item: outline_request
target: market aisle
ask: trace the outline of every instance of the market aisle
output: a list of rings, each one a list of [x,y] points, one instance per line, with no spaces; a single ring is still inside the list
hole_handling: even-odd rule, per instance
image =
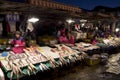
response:
[[[102,65],[88,66],[81,67],[80,65],[75,67],[69,71],[65,72],[64,71],[61,73],[60,74],[56,79],[53,80],[120,80],[120,76],[118,75],[108,73],[104,73],[106,68]]]
[[[61,73],[60,74],[56,79],[53,80],[120,80],[120,76],[117,76],[113,74],[105,74],[107,75],[103,74],[103,73],[105,69],[103,66],[97,65],[98,66],[93,66],[89,67],[89,66],[82,67],[78,66],[74,68],[69,71],[65,72],[64,71]]]

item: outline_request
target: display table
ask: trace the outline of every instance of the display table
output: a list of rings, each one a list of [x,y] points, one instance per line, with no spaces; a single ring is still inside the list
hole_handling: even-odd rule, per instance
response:
[[[76,43],[76,44],[71,46],[67,45],[61,44],[54,45],[54,47],[50,47],[46,46],[42,47],[26,48],[24,49],[24,53],[20,54],[15,54],[11,51],[7,51],[6,53],[8,53],[7,57],[2,57],[0,54],[1,65],[2,69],[7,77],[11,79],[18,79],[22,77],[30,75],[35,74],[38,72],[43,72],[47,70],[50,70],[51,68],[55,68],[63,66],[68,64],[69,62],[69,65],[72,61],[73,63],[79,60],[82,60],[88,57],[88,53],[93,54],[95,54],[93,53],[101,48],[101,45],[103,49],[110,47],[108,46],[113,46],[117,47],[120,46],[120,42],[119,39],[116,39],[115,42],[113,42],[108,44],[102,43],[95,45],[90,44],[86,43]]]
[[[16,79],[20,78],[24,76],[35,74],[40,71],[50,70],[48,69],[53,68],[54,68],[62,65],[66,63],[67,63],[68,58],[69,60],[74,58],[76,53],[71,54],[63,56],[64,57],[60,57],[59,53],[57,51],[56,53],[51,51],[52,48],[45,46],[47,47],[39,47],[38,54],[37,52],[35,53],[30,53],[26,51],[24,52],[26,53],[20,54],[13,54],[10,52],[7,53],[9,54],[5,59],[1,60],[2,69],[4,70],[7,75],[8,78]],[[12,72],[15,72],[13,68],[15,68],[17,72],[13,74]],[[32,69],[30,72],[30,68],[28,67],[32,67]],[[28,72],[29,70],[29,74]],[[28,60],[30,61],[27,61]]]

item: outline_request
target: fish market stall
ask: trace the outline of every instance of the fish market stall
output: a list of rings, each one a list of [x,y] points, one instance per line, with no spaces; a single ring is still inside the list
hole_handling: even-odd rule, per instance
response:
[[[58,67],[62,66],[61,67],[65,65],[70,64],[70,62],[75,62],[75,61],[84,59],[84,58],[88,56],[84,53],[80,53],[79,51],[72,49],[71,48],[66,46],[62,44],[58,45],[54,45],[57,47],[53,48],[47,46],[43,47],[27,48],[24,49],[24,53],[20,54],[14,54],[14,52],[10,51],[5,52],[1,53],[7,56],[3,56],[1,55],[0,57],[1,61],[1,65],[3,70],[7,76],[8,78],[13,79],[18,79],[25,76],[35,74],[38,72],[42,71],[43,72],[47,70],[51,70],[49,69]]]
[[[4,39],[2,41],[0,40],[0,61],[1,65],[0,70],[0,80],[5,80],[2,78],[6,77],[11,80],[16,79],[18,80],[24,77],[28,76],[35,75],[40,72],[43,72],[56,69],[61,68],[65,66],[68,66],[75,63],[80,62],[79,64],[83,61],[90,63],[90,65],[94,64],[98,64],[100,61],[100,54],[98,54],[106,51],[107,52],[113,50],[117,48],[118,50],[120,47],[120,38],[110,37],[112,38],[106,39],[102,39],[102,41],[95,45],[94,45],[90,43],[80,42],[79,40],[80,40],[88,42],[92,41],[86,36],[94,33],[89,34],[88,31],[90,31],[86,28],[91,28],[91,26],[87,26],[83,23],[81,27],[82,29],[83,27],[83,32],[79,31],[73,31],[71,35],[73,34],[77,42],[77,39],[79,42],[72,45],[64,44],[58,44],[59,41],[57,41],[58,36],[61,36],[56,32],[60,29],[56,29],[64,25],[68,29],[70,28],[74,19],[78,18],[79,21],[82,17],[84,18],[87,16],[85,12],[80,9],[80,8],[68,5],[57,3],[51,0],[43,0],[45,1],[39,0],[24,0],[29,2],[27,3],[21,3],[23,4],[6,1],[8,2],[7,3],[3,1],[0,8],[0,9],[3,14],[1,15],[0,16],[4,16],[2,18],[0,17],[1,21],[3,19],[2,23],[3,25],[4,30],[0,32],[4,32],[4,34],[2,34],[10,37],[9,39]],[[107,66],[109,67],[107,71],[108,72],[116,73],[119,74],[120,72],[119,67],[120,69],[119,62],[119,58],[120,54],[119,54],[112,60],[111,61],[111,57]],[[7,45],[9,42],[9,40],[12,36],[13,38],[13,33],[17,31],[19,31],[22,33],[19,33],[20,38],[19,38],[22,42],[14,41],[19,39],[17,38],[13,41],[14,43],[19,42],[16,44]],[[12,47],[17,47],[16,50],[17,51],[18,46],[21,47],[18,43],[22,43],[23,40],[23,47],[22,45],[23,52],[19,53],[12,51]],[[32,39],[36,41],[39,46],[31,46],[32,44]],[[36,25],[35,22],[31,22],[30,23],[31,19],[37,19]],[[67,23],[68,18],[72,18]],[[1,45],[2,42],[3,45]],[[26,46],[27,43],[27,48]],[[43,45],[45,46],[40,46]],[[10,36],[11,33],[11,37]]]
[[[89,56],[85,53],[85,52],[89,50],[98,49],[100,48],[97,46],[91,45],[93,44],[83,43],[76,43],[75,46],[70,46],[72,47],[62,44],[57,44],[51,47],[45,46],[44,47],[26,48],[24,49],[24,53],[22,54],[14,54],[14,52],[10,51],[3,52],[1,56],[0,55],[2,69],[4,70],[7,75],[8,78],[13,79],[18,79],[24,76],[31,75],[31,74],[35,74],[40,71],[44,71],[43,72],[46,70],[50,70],[49,69],[58,67],[63,66],[70,63],[71,62],[73,62],[84,59]],[[2,55],[6,55],[6,57],[4,56]],[[118,40],[119,42],[119,39],[115,39]]]
[[[52,48],[51,51],[57,53],[59,53],[60,57],[60,58],[65,57],[67,58],[69,62],[72,61],[77,60],[75,61],[80,60],[81,60],[85,58],[85,57],[88,55],[84,53],[73,49],[65,45],[61,44],[57,45],[55,45],[55,48]]]
[[[93,54],[97,52],[98,54],[100,47],[99,46],[93,45],[89,43],[79,42],[81,43],[75,43],[75,45],[74,46],[70,46],[74,49],[78,49],[76,50],[81,51],[89,54]]]
[[[109,45],[110,46],[116,47],[120,45],[120,39],[118,38],[112,37],[109,39],[104,39],[103,41],[104,43]]]
[[[16,78],[18,79],[23,76],[27,75],[36,74],[38,70],[39,71],[42,70],[40,71],[46,70],[50,67],[45,65],[47,61],[49,61],[49,59],[48,59],[42,54],[41,54],[39,50],[33,50],[37,52],[30,51],[31,49],[28,50],[27,48],[25,51],[25,53],[21,54],[14,54],[11,50],[10,52],[6,52],[7,55],[8,53],[7,57],[5,57],[2,61],[1,59],[1,64],[4,70],[7,75],[8,78],[12,79],[16,79]],[[44,64],[41,63],[45,62],[44,63]]]
[[[104,39],[100,42],[96,44],[96,45],[100,47],[103,52],[110,52],[111,50],[118,49],[120,46],[120,38],[116,37],[112,37],[108,39]]]

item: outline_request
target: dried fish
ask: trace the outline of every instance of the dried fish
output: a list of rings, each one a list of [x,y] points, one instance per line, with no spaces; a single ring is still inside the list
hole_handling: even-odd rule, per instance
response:
[[[30,76],[30,75],[32,71],[31,67],[29,65],[28,68],[27,72],[29,76]]]
[[[55,65],[53,65],[55,64],[51,61],[50,60],[51,67],[54,68],[57,66]]]
[[[70,60],[68,59],[66,60],[67,64],[70,64]]]
[[[61,65],[66,64],[66,60],[62,57],[60,57],[59,60],[60,65],[63,66]]]
[[[13,76],[13,71],[11,71],[10,80],[12,80]]]
[[[28,68],[29,72],[27,73],[33,72],[35,75],[37,71],[37,68],[33,65],[29,59],[28,57],[26,61],[28,62]],[[29,75],[30,75],[30,74],[29,73]]]
[[[49,70],[49,68],[45,65],[41,63],[40,64],[40,65],[43,71],[44,70]]]
[[[41,66],[41,62],[39,66],[39,67],[42,72],[44,71],[43,67]]]
[[[49,60],[52,67],[53,68],[58,67],[59,63],[56,62],[55,59],[49,56],[47,56],[48,61]]]

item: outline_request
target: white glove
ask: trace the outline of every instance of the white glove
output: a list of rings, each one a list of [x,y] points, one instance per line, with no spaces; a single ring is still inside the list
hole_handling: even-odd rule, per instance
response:
[[[9,44],[11,44],[11,41],[8,41]]]
[[[17,45],[16,43],[15,47],[19,47],[18,43]]]
[[[14,39],[12,39],[11,38],[8,42],[10,45],[13,40]]]

